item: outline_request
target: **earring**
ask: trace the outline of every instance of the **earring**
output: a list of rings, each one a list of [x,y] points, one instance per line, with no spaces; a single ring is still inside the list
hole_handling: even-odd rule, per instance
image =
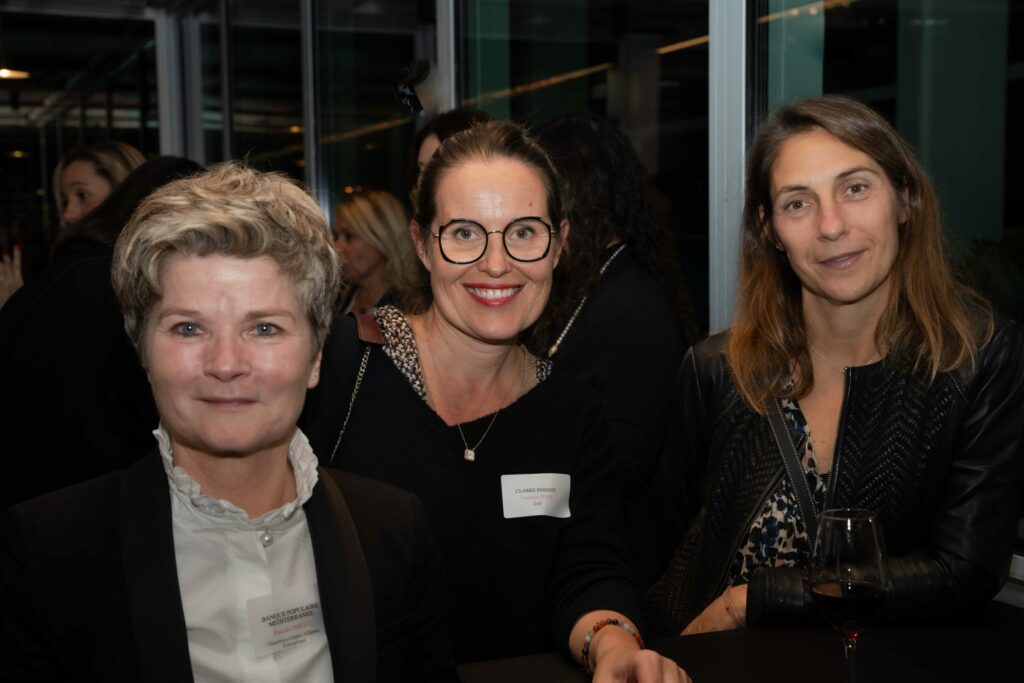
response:
[[[785,250],[781,242],[781,241],[776,240],[774,243],[775,248],[779,251],[784,253],[786,251]]]

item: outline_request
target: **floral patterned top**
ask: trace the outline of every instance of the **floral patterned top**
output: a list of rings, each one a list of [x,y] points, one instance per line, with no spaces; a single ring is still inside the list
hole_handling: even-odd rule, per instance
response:
[[[420,367],[417,348],[413,331],[406,317],[397,307],[387,305],[376,308],[372,314],[380,328],[385,341],[383,351],[410,383],[415,392],[425,403],[428,399]],[[550,374],[554,363],[545,359],[535,359],[538,383],[544,381]]]
[[[795,495],[787,477],[783,475],[778,487],[767,499],[752,523],[745,543],[741,542],[732,563],[727,580],[729,586],[747,583],[752,572],[760,566],[806,566],[810,552],[807,530]],[[817,471],[808,425],[796,401],[782,400],[783,415],[792,432],[798,454],[803,447],[803,464],[815,511],[819,515],[824,504],[828,475],[820,475]]]

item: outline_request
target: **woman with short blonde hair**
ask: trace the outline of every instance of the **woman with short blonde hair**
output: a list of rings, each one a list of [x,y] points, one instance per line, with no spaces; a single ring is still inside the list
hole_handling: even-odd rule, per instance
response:
[[[323,249],[330,244],[330,234],[325,215],[303,188],[283,175],[263,173],[235,164],[225,164],[199,175],[174,182],[174,192],[156,192],[141,204],[119,239],[114,253],[113,281],[124,311],[126,328],[135,346],[140,348],[143,325],[153,302],[160,298],[160,276],[165,260],[172,255],[201,257],[215,252],[243,258],[271,257],[292,284],[313,328],[317,348],[322,345],[333,315],[333,306],[340,280],[340,269],[334,249]]]
[[[458,679],[451,661],[438,552],[417,499],[398,488],[318,466],[315,452],[296,424],[308,390],[319,382],[323,343],[337,296],[340,269],[323,213],[303,189],[285,177],[227,163],[212,171],[165,184],[140,205],[115,247],[113,281],[131,339],[140,351],[159,416],[151,450],[132,466],[50,495],[14,505],[0,521],[0,605],[0,677],[4,680],[233,680],[360,681],[449,683]],[[53,600],[36,600],[26,586],[36,586]]]

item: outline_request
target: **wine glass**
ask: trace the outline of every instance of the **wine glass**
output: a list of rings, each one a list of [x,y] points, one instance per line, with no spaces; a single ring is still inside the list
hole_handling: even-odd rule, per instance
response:
[[[819,522],[818,533],[809,568],[809,578],[812,600],[825,618],[840,634],[844,648],[847,683],[855,683],[855,657],[857,640],[862,630],[872,623],[881,611],[890,588],[881,526],[878,514],[870,510],[846,508],[824,510]]]

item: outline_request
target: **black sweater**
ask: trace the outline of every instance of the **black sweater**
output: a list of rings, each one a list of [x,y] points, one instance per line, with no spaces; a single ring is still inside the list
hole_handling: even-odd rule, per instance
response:
[[[368,366],[344,435],[333,462],[329,460],[345,416],[364,343],[357,341],[353,319],[344,316],[336,324],[324,355],[320,384],[309,397],[301,425],[322,463],[393,483],[415,492],[422,501],[440,547],[446,573],[455,658],[462,662],[520,655],[566,647],[572,626],[584,612],[609,608],[639,619],[636,593],[625,566],[617,483],[602,411],[590,392],[571,378],[554,373],[514,403],[500,411],[472,463],[463,459],[463,444],[457,429],[446,425],[419,396],[379,346],[373,344]],[[503,515],[501,475],[563,472],[571,477],[570,518],[539,516],[505,519]],[[491,420],[491,415],[462,425],[469,445],[477,444]]]
[[[640,587],[645,588],[661,575],[669,554],[659,547],[659,509],[656,482],[656,466],[662,452],[673,400],[673,390],[684,351],[684,343],[676,313],[664,288],[642,266],[627,246],[615,259],[600,280],[552,358],[557,369],[575,376],[597,393],[607,413],[613,443],[620,463],[631,566]]]

